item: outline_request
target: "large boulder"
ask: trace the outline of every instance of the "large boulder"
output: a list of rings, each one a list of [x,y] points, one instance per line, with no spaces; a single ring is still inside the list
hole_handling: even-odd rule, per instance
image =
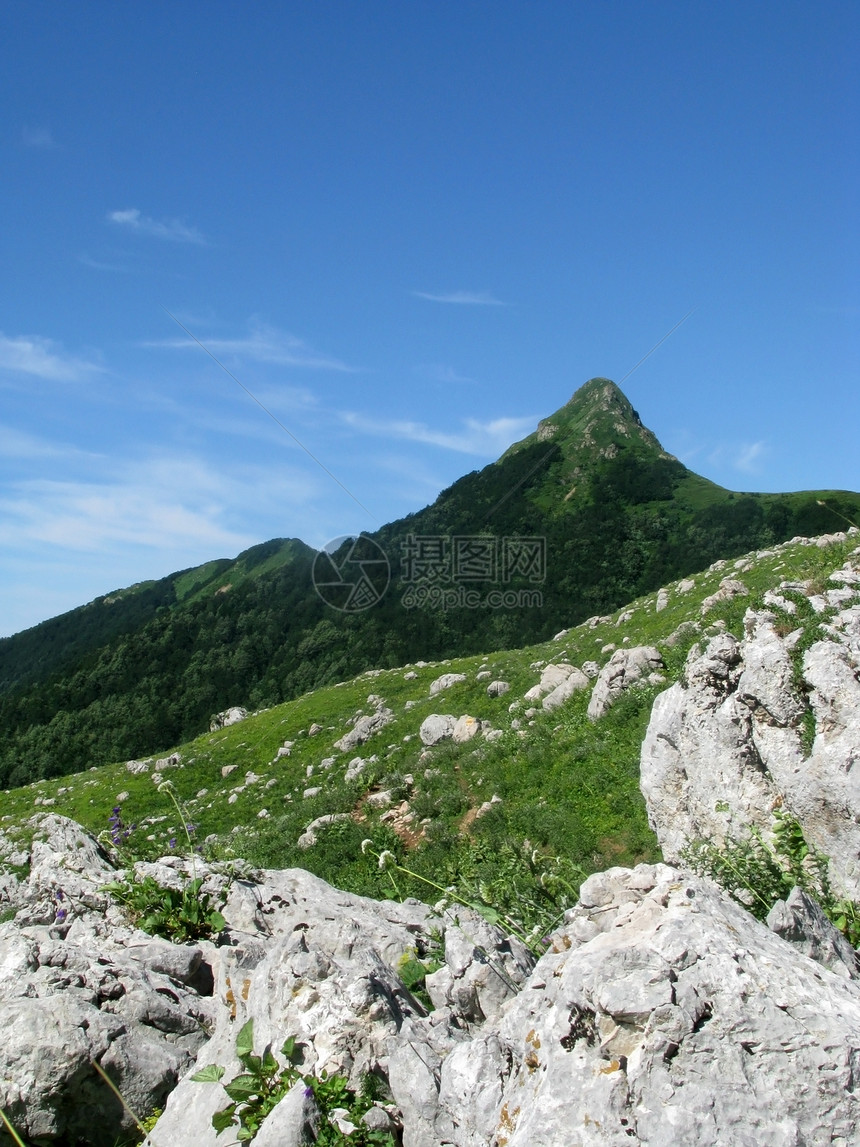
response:
[[[425,718],[420,727],[419,732],[420,739],[424,745],[430,747],[444,740],[451,739],[458,719],[450,714],[430,714]]]
[[[210,719],[210,731],[213,732],[223,728],[231,726],[244,720],[248,717],[248,712],[244,707],[234,706],[224,711],[214,715]]]
[[[585,881],[580,900],[520,993],[507,1004],[500,1019],[476,1032],[468,1043],[454,1048],[441,1065],[437,1138],[421,1142],[494,1147],[626,1147],[630,1142],[691,1147],[750,1144],[796,1147],[797,1143],[855,1143],[860,1116],[856,1095],[860,1034],[860,989],[796,951],[711,884],[661,865],[611,870]]]
[[[542,700],[542,706],[545,711],[551,712],[560,707],[573,697],[577,693],[589,687],[589,679],[583,671],[575,668],[567,677],[547,694]]]

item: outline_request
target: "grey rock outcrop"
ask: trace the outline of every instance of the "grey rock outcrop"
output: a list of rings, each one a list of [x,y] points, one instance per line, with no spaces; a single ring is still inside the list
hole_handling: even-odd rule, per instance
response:
[[[601,670],[594,685],[588,707],[587,714],[590,720],[595,721],[602,717],[626,689],[658,672],[663,666],[663,660],[658,650],[652,646],[640,646],[627,649],[617,649]]]
[[[466,681],[466,675],[462,673],[446,673],[433,681],[430,686],[430,695],[433,696],[455,684]]]
[[[667,861],[677,859],[687,840],[701,838],[718,841],[745,836],[753,828],[766,835],[771,831],[773,808],[784,807],[799,820],[807,840],[831,858],[830,873],[836,888],[853,898],[860,898],[860,773],[854,766],[860,758],[860,681],[853,619],[835,618],[838,641],[816,641],[803,656],[803,676],[816,729],[811,755],[805,756],[802,731],[806,706],[795,681],[789,640],[777,632],[773,613],[747,611],[743,641],[725,633],[714,637],[704,650],[698,645],[692,647],[681,679],[656,698],[642,748],[640,781],[650,820]]]
[[[350,752],[379,732],[394,720],[394,712],[380,703],[374,713],[358,717],[353,726],[345,735],[335,742],[334,747],[342,752]]]
[[[213,945],[180,947],[155,939],[128,925],[103,886],[118,874],[96,841],[68,819],[52,815],[37,819],[27,878],[4,880],[3,901],[18,912],[0,927],[0,1022],[5,1037],[0,1044],[0,1105],[21,1134],[39,1142],[83,1140],[97,1147],[110,1147],[134,1126],[91,1065],[97,1061],[121,1089],[128,1103],[136,1110],[149,1111],[163,1102],[204,1043],[217,1006],[211,995]]]
[[[482,728],[482,723],[479,719],[465,714],[456,719],[451,735],[453,742],[459,744],[465,743],[470,740],[480,732]]]
[[[496,1024],[489,1025],[442,1064],[440,1093],[447,1105],[443,1117],[455,1127],[449,1141],[463,1147],[567,1147],[571,1144],[617,1147],[630,1143],[702,1145],[855,1143],[860,1112],[854,1093],[860,1037],[860,989],[800,955],[709,883],[660,866],[603,872],[583,885],[580,907],[573,910],[525,985]],[[491,1111],[478,1111],[487,1098],[458,1086],[457,1079],[473,1079],[476,1072],[488,1074]]]
[[[228,1102],[222,1084],[194,1082],[189,1075],[210,1063],[223,1064],[228,1082],[241,1069],[235,1054],[236,1032],[253,1018],[255,1046],[277,1049],[291,1035],[303,1046],[305,1072],[344,1074],[354,1088],[371,1071],[391,1092],[390,1112],[374,1108],[374,1122],[395,1129],[405,1147],[560,1147],[641,1143],[692,1145],[853,1143],[859,1123],[860,989],[849,966],[853,957],[803,896],[794,894],[762,925],[710,883],[664,865],[609,870],[590,877],[540,961],[469,908],[373,901],[339,891],[303,870],[268,871],[230,882],[201,863],[206,886],[226,893],[221,945],[175,946],[130,928],[100,886],[116,872],[96,842],[68,820],[47,816],[25,881],[8,873],[1,893],[19,907],[18,917],[0,926],[0,1103],[20,1130],[43,1145],[77,1138],[106,1147],[131,1127],[90,1065],[99,1060],[144,1115],[171,1092],[150,1140],[152,1147],[220,1147],[210,1118]],[[267,1117],[257,1138],[264,1144],[293,1147],[312,1141],[318,1113],[304,1086],[295,1086]],[[404,962],[431,951],[441,936],[444,964],[425,979],[433,1010],[428,1014],[397,974]],[[180,881],[188,865],[176,856],[138,868],[138,874]],[[3,856],[17,856],[9,840],[0,840]]]
[[[818,904],[800,888],[795,887],[785,901],[778,901],[767,916],[767,925],[771,930],[796,947],[802,952],[837,975],[854,980],[860,978],[856,953],[846,939],[830,922]]]

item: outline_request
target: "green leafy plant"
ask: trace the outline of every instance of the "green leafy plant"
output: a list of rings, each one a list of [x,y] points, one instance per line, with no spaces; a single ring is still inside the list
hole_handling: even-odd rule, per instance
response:
[[[426,976],[438,970],[443,965],[436,955],[441,953],[436,945],[436,950],[425,958],[421,958],[415,949],[408,950],[398,963],[396,971],[407,990],[426,1007],[428,1011],[433,1010],[433,1005],[427,992],[425,985]]]
[[[266,1117],[293,1086],[301,1082],[314,1097],[321,1114],[321,1121],[316,1134],[316,1144],[331,1147],[343,1143],[343,1134],[331,1117],[336,1111],[343,1112],[355,1128],[348,1140],[357,1147],[394,1147],[394,1139],[389,1133],[372,1130],[361,1123],[361,1116],[372,1106],[376,1097],[374,1085],[368,1081],[358,1094],[351,1089],[345,1076],[323,1074],[318,1078],[298,1070],[304,1059],[301,1047],[292,1036],[284,1042],[280,1052],[286,1061],[282,1067],[268,1044],[260,1056],[254,1053],[253,1019],[249,1019],[238,1032],[235,1051],[244,1071],[222,1084],[231,1102],[212,1116],[212,1125],[218,1134],[237,1126],[236,1140],[249,1143],[255,1137]],[[211,1063],[190,1077],[193,1081],[206,1083],[221,1082],[227,1071],[223,1066]]]
[[[111,882],[103,887],[124,905],[132,921],[149,933],[162,936],[177,943],[188,943],[198,939],[215,937],[226,927],[226,921],[210,895],[202,891],[203,879],[197,875],[195,853],[191,835],[192,828],[170,781],[164,781],[158,790],[167,794],[175,806],[181,821],[188,844],[192,874],[179,888],[163,887],[151,875],[139,879]]]
[[[758,919],[764,920],[777,901],[786,899],[796,885],[818,902],[825,915],[856,949],[860,946],[860,905],[848,899],[836,897],[828,873],[829,859],[824,853],[807,843],[799,821],[782,810],[776,810],[769,844],[758,829],[753,829],[746,839],[727,841],[722,847],[705,840],[690,842],[680,856],[695,872],[713,879]]]
[[[123,903],[132,921],[150,934],[162,936],[177,943],[186,943],[215,936],[227,926],[225,919],[208,894],[201,891],[203,881],[199,876],[189,880],[180,888],[171,888],[160,885],[150,875],[139,880],[108,883],[104,888]]]

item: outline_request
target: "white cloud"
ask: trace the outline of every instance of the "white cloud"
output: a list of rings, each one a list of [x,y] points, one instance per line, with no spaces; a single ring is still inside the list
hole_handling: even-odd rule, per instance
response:
[[[758,473],[761,468],[758,463],[766,452],[766,445],[764,441],[758,441],[753,443],[742,445],[738,450],[733,460],[735,467],[743,472],[752,473]]]
[[[51,150],[58,146],[54,140],[50,129],[43,126],[25,126],[22,131],[22,138],[25,145],[30,148],[42,150]]]
[[[33,336],[20,336],[16,338],[9,338],[0,333],[0,370],[34,375],[50,381],[76,381],[88,374],[102,369],[95,364],[66,355],[50,340]]]
[[[233,356],[266,363],[351,373],[356,370],[338,359],[315,351],[302,340],[290,334],[262,324],[254,324],[248,336],[230,339],[207,337],[200,339],[200,343],[215,356]],[[147,342],[141,345],[152,347],[190,349],[200,350],[198,344],[191,338],[179,337]]]
[[[493,306],[507,306],[508,304],[496,298],[489,292],[477,292],[460,290],[458,291],[437,293],[420,291],[412,291],[414,296],[430,301],[453,304],[464,305]]]
[[[136,208],[108,212],[107,221],[128,228],[136,232],[171,241],[206,245],[205,237],[195,228],[190,227],[178,219],[156,220],[143,214]]]
[[[317,482],[298,470],[273,473],[262,467],[235,469],[230,474],[195,457],[161,455],[126,464],[102,460],[102,466],[114,470],[104,478],[72,480],[37,477],[17,482],[0,501],[0,542],[7,551],[31,547],[104,554],[128,552],[129,548],[163,554],[178,566],[185,564],[182,556],[190,551],[231,555],[261,539],[248,531],[249,507],[262,514],[305,505],[317,492]]]
[[[128,271],[128,267],[113,263],[106,263],[91,257],[86,253],[81,253],[78,257],[78,261],[83,265],[92,269],[101,271],[118,272],[124,273]]]
[[[483,423],[475,419],[464,419],[464,432],[455,433],[432,430],[422,423],[396,420],[375,420],[353,412],[343,412],[339,415],[345,423],[354,429],[377,436],[393,439],[404,439],[441,447],[463,453],[486,457],[496,458],[513,443],[525,436],[534,429],[538,420],[537,416],[524,418],[500,418]]]

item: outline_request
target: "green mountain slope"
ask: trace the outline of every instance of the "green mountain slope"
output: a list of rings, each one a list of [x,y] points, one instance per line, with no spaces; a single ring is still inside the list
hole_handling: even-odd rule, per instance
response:
[[[158,784],[170,779],[209,856],[243,856],[256,866],[308,868],[341,888],[378,897],[415,895],[436,899],[419,877],[498,907],[529,928],[543,926],[575,898],[581,878],[593,871],[660,858],[639,787],[639,751],[655,696],[680,676],[690,645],[725,630],[741,639],[745,611],[764,608],[764,595],[784,583],[828,585],[828,575],[858,551],[858,533],[820,545],[792,543],[697,573],[681,587],[669,583],[666,607],[657,611],[657,593],[647,594],[616,611],[524,648],[366,672],[353,679],[326,686],[214,732],[206,732],[158,759],[112,764],[70,777],[35,782],[4,794],[0,828],[9,837],[33,833],[27,819],[41,810],[69,815],[96,833],[106,829],[115,805],[125,825],[137,824],[125,847],[127,856],[153,858],[163,854],[183,830],[169,795]],[[582,690],[551,713],[524,698],[548,664],[588,665],[592,674],[623,646],[655,645],[664,659],[663,681],[646,681],[628,691],[595,725],[585,716],[591,689]],[[418,732],[429,714],[469,715],[485,723],[482,732],[462,744],[445,741],[427,750]],[[795,647],[800,651],[825,634],[836,605],[817,613],[791,590],[799,610],[784,623],[803,632]],[[381,708],[391,711],[388,723],[355,747],[341,749],[336,742]],[[360,842],[370,839],[376,853],[387,848],[414,876],[396,872],[396,887]],[[745,594],[702,608],[726,577],[742,579]],[[302,848],[298,839],[323,815],[336,818],[315,828],[315,843]],[[446,688],[431,694],[431,685],[444,674],[457,675]],[[499,679],[510,685],[506,693],[491,696],[487,685]]]
[[[274,540],[240,555],[119,592],[0,643],[0,785],[71,773],[105,761],[148,754],[206,729],[211,714],[232,704],[266,707],[362,671],[425,659],[513,648],[544,638],[593,614],[602,614],[718,558],[730,557],[790,538],[833,530],[860,516],[860,494],[824,491],[774,495],[729,492],[693,473],[664,451],[619,389],[607,379],[593,379],[525,439],[492,464],[457,481],[431,505],[368,536],[389,558],[391,582],[378,604],[360,612],[337,612],[312,587],[313,551],[298,541]]]

